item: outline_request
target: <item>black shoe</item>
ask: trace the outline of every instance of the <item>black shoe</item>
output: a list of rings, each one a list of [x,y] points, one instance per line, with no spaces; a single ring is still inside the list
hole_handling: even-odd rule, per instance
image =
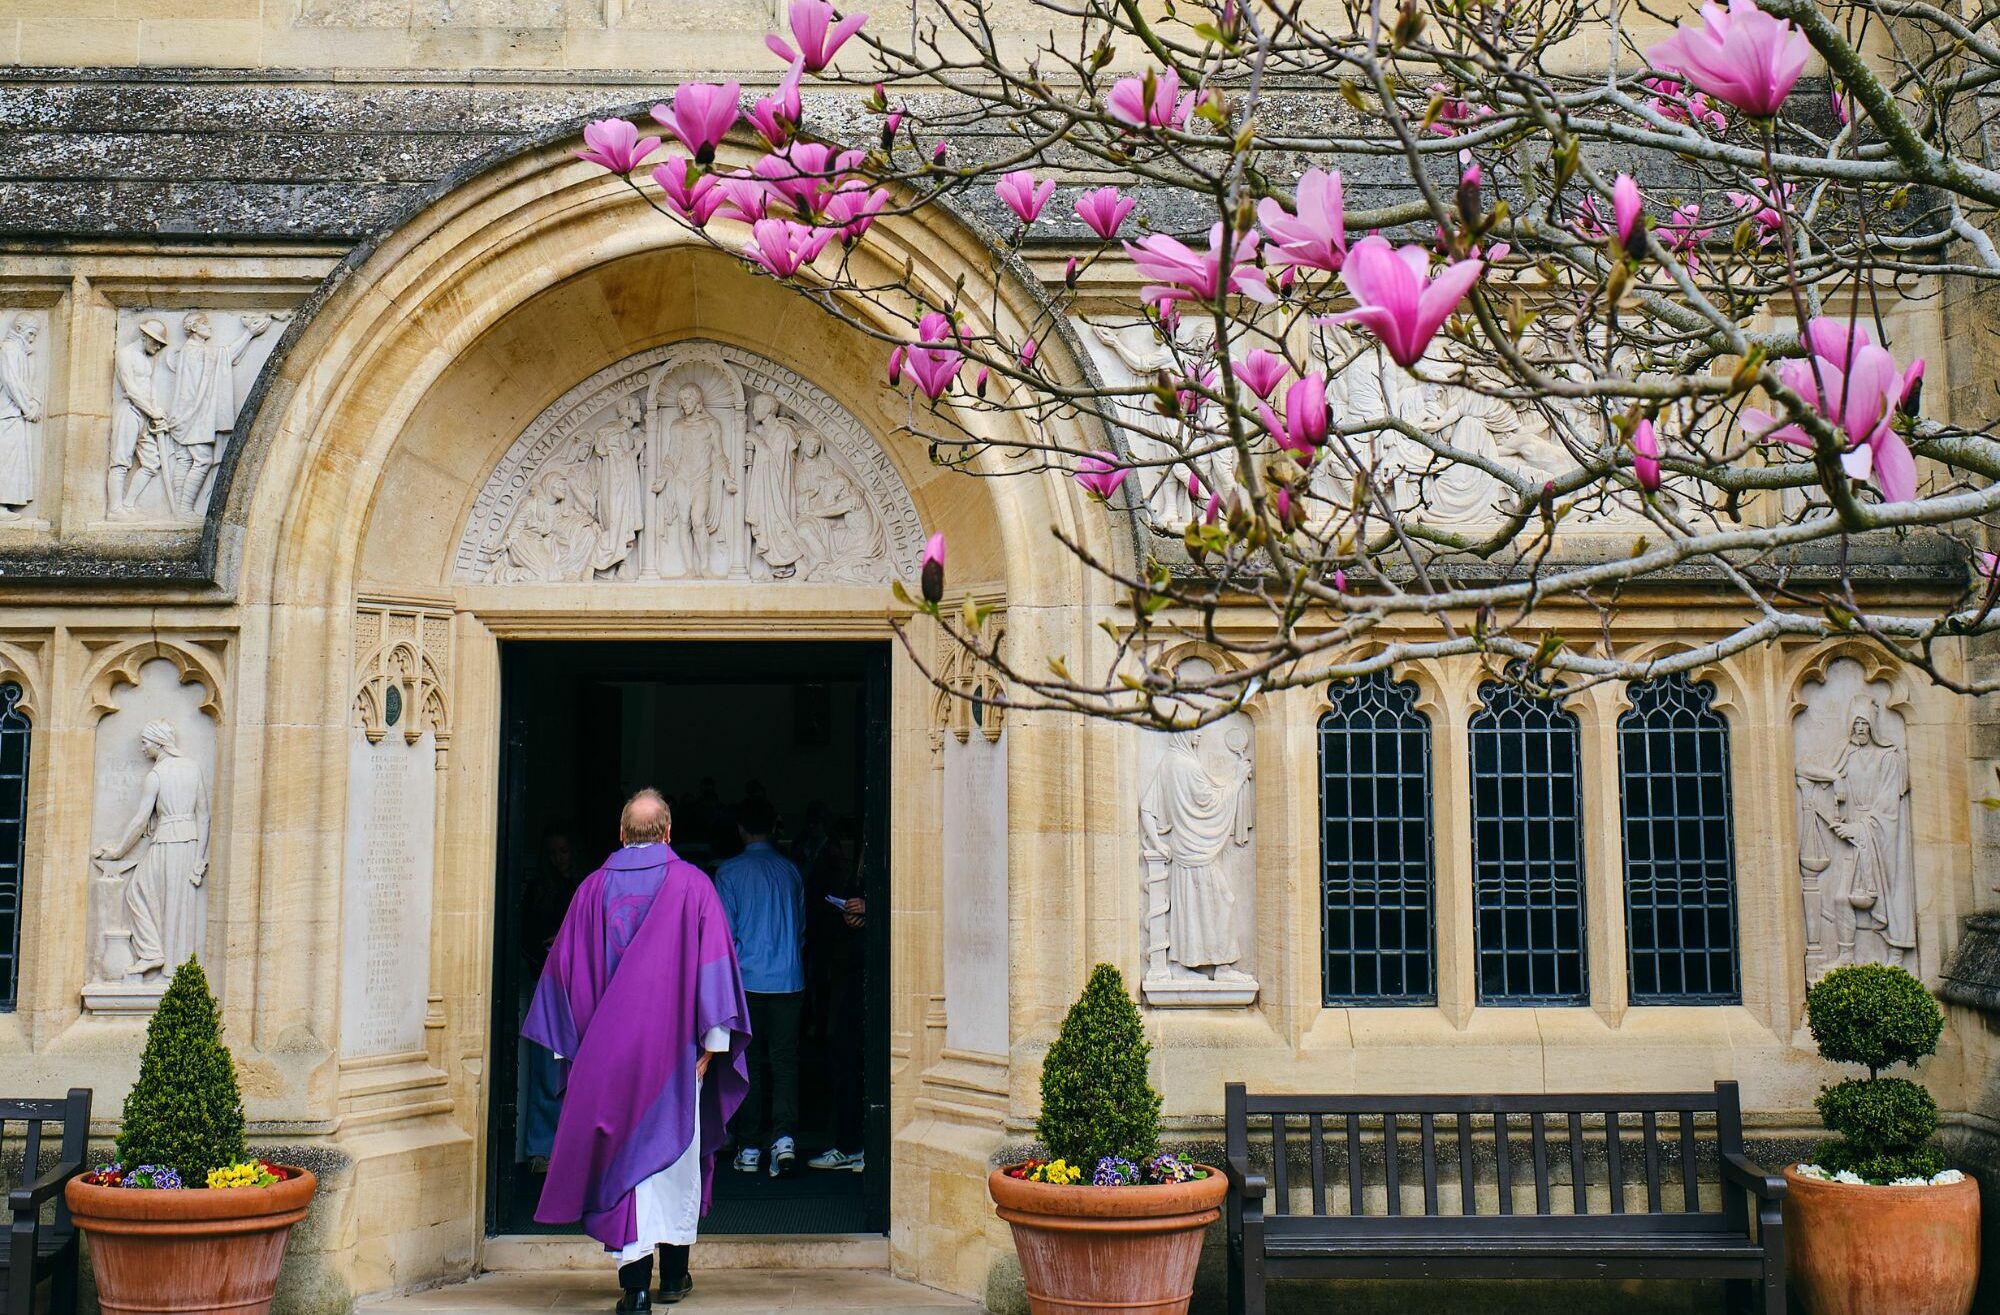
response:
[[[694,1286],[691,1274],[682,1276],[678,1283],[672,1283],[663,1279],[660,1287],[659,1302],[663,1305],[676,1304],[690,1295]]]
[[[644,1288],[625,1291],[615,1309],[618,1315],[634,1315],[639,1312],[650,1312],[653,1308],[648,1292]]]

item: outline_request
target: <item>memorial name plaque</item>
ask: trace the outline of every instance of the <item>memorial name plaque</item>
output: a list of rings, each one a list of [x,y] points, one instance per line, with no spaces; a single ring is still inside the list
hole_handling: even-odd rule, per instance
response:
[[[412,1053],[424,1049],[424,1022],[428,1005],[436,779],[434,738],[428,731],[413,743],[391,734],[372,744],[363,730],[350,731],[349,805],[345,844],[341,1055],[348,1059]]]

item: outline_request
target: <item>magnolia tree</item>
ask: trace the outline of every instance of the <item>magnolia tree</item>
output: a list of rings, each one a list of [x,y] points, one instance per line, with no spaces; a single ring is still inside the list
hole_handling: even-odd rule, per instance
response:
[[[1473,655],[1518,680],[1568,685],[1684,672],[1778,638],[1864,637],[1955,688],[1974,690],[1948,641],[2000,628],[2000,564],[1982,548],[2000,500],[2000,443],[1922,403],[1924,361],[1893,335],[1912,303],[2000,279],[2000,254],[1986,236],[2000,181],[1983,156],[1988,88],[2000,79],[1999,12],[1905,0],[1735,0],[1674,24],[1619,0],[1351,0],[1309,6],[1268,0],[1034,0],[1032,50],[978,0],[918,0],[892,24],[792,0],[788,32],[766,39],[784,77],[746,109],[738,84],[682,83],[654,113],[660,136],[611,119],[589,126],[583,157],[624,178],[663,215],[880,341],[884,384],[909,395],[909,427],[939,460],[990,478],[1048,478],[1052,468],[1142,527],[1141,552],[1106,554],[1073,533],[1056,535],[1124,601],[1095,656],[1001,652],[976,609],[944,606],[946,543],[931,539],[916,605],[1004,681],[1004,702],[1174,725],[1225,715],[1256,689],[1325,682],[1428,656]],[[1012,335],[910,280],[868,279],[855,255],[878,220],[942,204],[993,216],[1002,244],[1046,270],[1039,318]],[[1095,377],[1056,370],[1042,344],[1073,332],[1080,298],[1120,261],[1144,286],[1100,336],[1118,352]],[[1671,652],[1627,645],[1618,616],[1660,585],[1701,589],[1718,627]],[[747,168],[718,164],[717,147],[744,120],[763,146]],[[1001,452],[980,412],[1023,413]],[[1178,664],[1191,636],[1228,660]]]

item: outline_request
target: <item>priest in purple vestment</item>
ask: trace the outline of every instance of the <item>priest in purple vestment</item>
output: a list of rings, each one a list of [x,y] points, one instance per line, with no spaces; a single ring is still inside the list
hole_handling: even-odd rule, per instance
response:
[[[663,1250],[660,1300],[671,1305],[692,1291],[687,1259],[699,1217],[709,1209],[715,1158],[748,1085],[744,1052],[751,1027],[730,928],[710,879],[668,847],[671,818],[662,796],[648,788],[629,799],[620,818],[621,848],[578,887],[550,952],[521,1034],[556,1054],[565,1095],[536,1220],[546,1223],[584,1222],[585,1231],[618,1257],[622,1312],[647,1311],[655,1248]]]

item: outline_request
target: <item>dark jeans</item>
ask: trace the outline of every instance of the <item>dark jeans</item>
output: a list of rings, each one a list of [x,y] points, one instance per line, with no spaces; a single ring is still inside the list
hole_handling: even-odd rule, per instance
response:
[[[864,1121],[865,1007],[862,995],[862,968],[857,956],[848,956],[855,961],[838,965],[828,984],[828,1010],[826,1020],[827,1073],[832,1088],[834,1121],[834,1147],[853,1154],[864,1149]]]
[[[746,993],[752,1022],[747,1054],[751,1088],[730,1127],[738,1143],[757,1146],[795,1134],[799,1107],[799,1038],[803,992],[783,993]]]
[[[683,1245],[664,1245],[658,1248],[661,1260],[663,1287],[677,1287],[688,1276],[690,1247]],[[618,1273],[621,1289],[628,1292],[644,1290],[650,1286],[654,1263],[653,1256],[647,1255],[621,1266]]]

